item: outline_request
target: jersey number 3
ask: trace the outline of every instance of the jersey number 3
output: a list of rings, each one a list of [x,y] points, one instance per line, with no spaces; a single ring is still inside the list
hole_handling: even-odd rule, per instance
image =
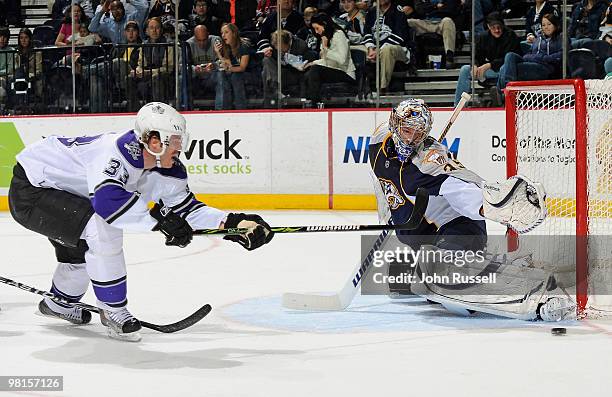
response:
[[[115,177],[118,173],[121,168],[122,168],[122,163],[118,160],[113,158],[112,157],[107,166],[104,170],[103,172],[107,175],[111,177]],[[128,172],[124,170],[123,174],[119,177],[119,179],[124,185],[127,181],[128,177]]]

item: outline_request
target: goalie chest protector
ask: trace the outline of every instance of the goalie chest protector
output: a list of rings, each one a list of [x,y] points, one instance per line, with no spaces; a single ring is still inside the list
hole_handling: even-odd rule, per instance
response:
[[[422,223],[416,230],[402,231],[403,235],[427,235],[436,234],[440,227],[459,217],[468,217],[476,222],[482,222],[482,227],[485,231],[484,218],[476,214],[460,213],[453,208],[448,201],[440,192],[445,183],[453,183],[455,190],[465,190],[465,197],[471,204],[466,203],[466,208],[480,206],[482,202],[482,196],[478,183],[483,179],[474,173],[466,169],[462,164],[451,157],[446,147],[429,136],[409,161],[403,162],[398,160],[394,142],[388,129],[383,127],[381,132],[373,136],[370,142],[369,153],[370,164],[379,182],[384,193],[395,223],[403,223],[410,216],[415,198],[416,190],[420,187],[426,188],[430,196],[429,204]],[[453,180],[447,182],[449,178]]]

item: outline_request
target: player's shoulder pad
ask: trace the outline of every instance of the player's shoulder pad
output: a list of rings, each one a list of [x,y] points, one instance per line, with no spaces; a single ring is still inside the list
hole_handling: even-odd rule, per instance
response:
[[[156,172],[163,176],[177,179],[186,180],[187,178],[187,172],[185,167],[183,163],[179,159],[175,158],[173,166],[170,168],[158,168],[156,167],[150,170],[153,172]]]
[[[132,130],[119,136],[116,140],[117,149],[121,154],[124,159],[131,165],[135,168],[140,169],[144,168],[144,160],[141,145],[134,131]]]
[[[374,131],[371,138],[370,139],[370,145],[374,145],[377,144],[382,143],[390,132],[387,121],[377,126],[377,127]]]
[[[426,139],[420,147],[412,161],[420,170],[422,172],[431,175],[436,175],[445,174],[451,167],[447,166],[454,161],[452,159],[449,155],[447,148],[432,137],[427,137]]]

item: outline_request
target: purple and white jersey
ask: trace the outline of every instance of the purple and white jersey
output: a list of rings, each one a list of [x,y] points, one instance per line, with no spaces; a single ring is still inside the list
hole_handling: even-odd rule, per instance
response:
[[[199,202],[190,191],[187,182],[187,173],[182,163],[178,159],[172,168],[165,169],[155,168],[145,171],[142,150],[134,130],[123,134],[111,133],[94,136],[74,137],[50,136],[29,146],[17,155],[17,160],[25,170],[30,183],[34,186],[62,190],[90,199],[95,212],[108,223],[117,228],[141,231],[151,230],[157,223],[148,213],[148,202],[152,201],[157,202],[161,201],[175,212],[185,218],[194,229],[215,228],[226,218],[226,213]]]

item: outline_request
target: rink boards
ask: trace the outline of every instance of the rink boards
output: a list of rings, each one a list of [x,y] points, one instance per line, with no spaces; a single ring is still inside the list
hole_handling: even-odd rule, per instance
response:
[[[310,209],[373,209],[375,205],[367,163],[369,138],[376,127],[388,119],[389,110],[334,109],[305,111],[299,110],[223,112],[186,112],[190,137],[189,149],[182,157],[189,174],[191,190],[210,205],[223,208]],[[134,114],[66,115],[0,118],[0,209],[7,210],[6,198],[16,154],[26,145],[51,134],[72,136],[95,135],[106,132],[122,132],[133,128]],[[444,142],[464,165],[474,170],[486,179],[502,179],[505,175],[505,112],[501,110],[474,109],[463,111]],[[434,122],[432,136],[437,137],[451,114],[451,109],[434,109]]]

